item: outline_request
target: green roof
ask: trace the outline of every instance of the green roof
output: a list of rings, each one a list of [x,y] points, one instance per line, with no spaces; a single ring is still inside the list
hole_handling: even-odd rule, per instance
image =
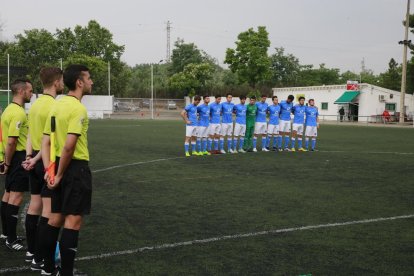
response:
[[[360,94],[360,91],[346,91],[333,103],[338,104],[343,104],[352,103],[355,98]]]

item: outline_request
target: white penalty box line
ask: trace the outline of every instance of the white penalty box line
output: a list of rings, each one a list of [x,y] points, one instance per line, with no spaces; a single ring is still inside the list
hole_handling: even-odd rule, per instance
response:
[[[414,218],[414,214],[405,215],[388,217],[384,217],[369,219],[358,220],[343,222],[331,223],[305,226],[288,228],[260,231],[261,232],[254,232],[219,236],[203,239],[199,239],[174,243],[167,243],[159,245],[149,246],[128,250],[119,251],[75,258],[78,261],[82,261],[95,260],[127,255],[137,254],[142,252],[174,248],[200,244],[206,244],[220,241],[246,238],[292,232],[336,227],[352,225],[364,224],[380,222]],[[22,266],[20,267],[13,267],[0,269],[0,274],[25,271],[31,268],[27,266]]]

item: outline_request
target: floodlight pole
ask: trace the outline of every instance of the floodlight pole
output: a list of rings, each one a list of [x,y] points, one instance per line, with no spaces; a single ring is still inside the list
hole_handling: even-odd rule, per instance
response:
[[[154,98],[154,78],[153,74],[154,76],[153,69],[153,64],[151,64],[151,106],[150,104],[151,110],[151,119],[154,119],[154,102],[153,104]]]
[[[10,104],[10,56],[11,55],[7,54],[7,75],[8,75],[7,79],[8,89],[7,87],[8,91],[8,104]]]
[[[403,50],[403,54],[402,75],[401,87],[400,102],[400,116],[399,121],[400,123],[404,123],[404,110],[405,100],[406,86],[407,64],[407,54],[408,46],[410,42],[408,41],[409,21],[410,13],[409,15],[410,9],[410,0],[407,0],[407,8],[405,24],[405,38],[403,42],[400,44],[404,44]]]
[[[108,62],[108,96],[112,95],[111,94],[111,71],[110,62]]]
[[[60,58],[60,69],[63,70],[63,58]]]

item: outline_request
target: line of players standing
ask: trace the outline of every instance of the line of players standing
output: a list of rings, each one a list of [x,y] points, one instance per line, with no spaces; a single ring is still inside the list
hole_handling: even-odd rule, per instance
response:
[[[185,107],[181,115],[186,124],[185,145],[185,152],[186,156],[194,155],[198,156],[216,154],[257,152],[257,141],[260,137],[262,141],[261,150],[265,152],[270,151],[308,151],[311,141],[310,151],[316,151],[316,139],[319,126],[318,110],[313,99],[309,100],[306,106],[304,97],[299,97],[297,105],[293,105],[294,95],[289,95],[287,100],[279,102],[277,96],[273,96],[271,106],[266,103],[267,95],[262,95],[260,101],[256,103],[256,97],[251,96],[247,105],[245,96],[240,96],[240,104],[232,104],[232,94],[228,93],[225,102],[221,103],[221,95],[215,96],[215,100],[211,105],[209,96],[204,96],[201,104],[201,96],[195,96],[193,102]],[[227,138],[227,153],[224,145]],[[303,135],[305,135],[305,143],[303,144]],[[235,123],[232,121],[235,114]],[[293,113],[293,124],[291,117]]]

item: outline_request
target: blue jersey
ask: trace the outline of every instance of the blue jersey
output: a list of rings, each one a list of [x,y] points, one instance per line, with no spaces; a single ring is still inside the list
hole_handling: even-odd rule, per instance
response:
[[[304,124],[305,114],[306,107],[307,106],[298,104],[293,107],[294,120],[293,121],[294,124]]]
[[[256,102],[257,109],[256,122],[266,123],[266,117],[268,106],[268,104],[266,103],[258,102],[257,104]]]
[[[236,123],[244,125],[246,124],[246,116],[247,106],[242,104],[239,104],[234,106],[234,111],[236,115]]]
[[[280,112],[280,119],[284,121],[290,121],[291,117],[290,118],[293,106],[293,103],[288,103],[285,101],[283,101],[279,104],[281,109]]]
[[[185,111],[187,112],[187,116],[188,120],[192,123],[186,125],[191,126],[197,126],[197,106],[193,104],[189,104],[185,107]]]
[[[306,126],[317,126],[317,120],[318,114],[319,116],[318,109],[315,107],[310,106],[306,107],[306,112],[305,110],[306,116]]]
[[[279,123],[279,117],[281,108],[279,104],[277,105],[273,105],[275,104],[268,106],[269,118],[269,124],[274,125],[278,125]]]
[[[225,102],[221,104],[222,108],[222,123],[232,123],[233,121],[233,110],[234,104],[232,103]]]
[[[210,109],[210,123],[213,124],[220,124],[221,110],[221,104],[218,104],[215,102],[209,105]]]
[[[207,127],[209,126],[210,112],[210,108],[208,105],[204,104],[197,106],[197,112],[199,116],[198,126]]]

